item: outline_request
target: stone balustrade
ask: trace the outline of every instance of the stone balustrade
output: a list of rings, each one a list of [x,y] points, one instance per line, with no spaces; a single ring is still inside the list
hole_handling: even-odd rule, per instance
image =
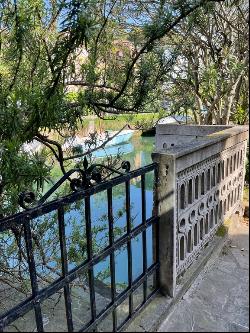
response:
[[[215,234],[220,225],[233,214],[237,212],[242,214],[242,200],[245,172],[245,163],[248,134],[248,126],[213,126],[167,125],[161,124],[156,127],[156,150],[152,155],[153,160],[159,164],[159,175],[156,194],[156,199],[158,203],[158,213],[160,217],[159,230],[160,268],[160,284],[164,293],[174,296],[176,288],[176,280],[195,260]]]

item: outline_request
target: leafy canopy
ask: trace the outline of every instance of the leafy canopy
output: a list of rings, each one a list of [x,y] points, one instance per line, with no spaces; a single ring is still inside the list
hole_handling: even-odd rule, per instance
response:
[[[164,47],[160,41],[182,22],[189,15],[202,6],[215,2],[211,0],[192,0],[178,1],[150,0],[143,1],[115,0],[2,0],[0,4],[0,175],[0,214],[6,214],[16,211],[17,193],[32,186],[36,182],[39,186],[49,175],[50,168],[46,163],[47,155],[51,154],[59,164],[63,173],[66,173],[65,154],[61,146],[62,137],[55,137],[55,133],[74,132],[89,111],[102,118],[106,114],[134,113],[153,108],[161,96],[161,87],[165,76],[175,59],[175,50],[170,50],[167,57]],[[46,147],[37,154],[27,154],[22,148],[23,144],[36,139]]]

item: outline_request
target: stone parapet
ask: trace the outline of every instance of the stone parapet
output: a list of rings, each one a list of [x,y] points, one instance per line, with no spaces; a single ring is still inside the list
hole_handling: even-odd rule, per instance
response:
[[[159,164],[159,180],[157,188],[158,198],[158,212],[160,219],[159,226],[160,232],[159,247],[161,272],[160,273],[160,281],[163,293],[174,296],[177,277],[182,274],[196,259],[208,242],[212,239],[220,225],[234,213],[238,212],[242,213],[242,200],[245,172],[245,162],[247,146],[248,132],[248,126],[214,126],[160,125],[156,129],[156,150],[152,155],[153,161]]]

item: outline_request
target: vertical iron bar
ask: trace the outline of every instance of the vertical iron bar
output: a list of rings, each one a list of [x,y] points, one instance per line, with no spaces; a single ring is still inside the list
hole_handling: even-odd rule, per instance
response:
[[[93,257],[92,233],[91,226],[91,213],[90,196],[89,196],[85,198],[85,215],[86,227],[87,247],[87,251],[88,261],[91,261]],[[88,270],[89,279],[90,299],[91,307],[92,321],[95,322],[96,318],[96,307],[95,292],[94,277],[93,266],[91,265]]]
[[[27,219],[24,224],[24,230],[25,240],[27,252],[29,271],[31,283],[32,292],[32,296],[34,300],[34,307],[36,322],[38,332],[44,332],[42,315],[40,303],[36,298],[38,294],[38,286],[36,269],[33,250],[32,237],[29,219]]]
[[[159,262],[159,225],[158,220],[157,222],[153,224],[152,228],[153,238],[153,246],[154,262],[157,263]],[[158,207],[159,203],[158,194],[158,185],[159,179],[158,164],[155,168],[154,173],[154,187],[153,191],[154,191],[153,213],[156,218],[158,215]],[[155,273],[154,282],[154,287],[156,288],[158,287],[159,279],[159,270],[157,269]]]
[[[114,228],[113,224],[114,222],[113,217],[112,196],[112,188],[107,189],[108,205],[108,212],[109,232],[109,245],[113,247],[114,241]],[[110,255],[110,261],[111,281],[111,289],[112,303],[114,303],[116,295],[116,286],[115,257],[114,251],[113,249]],[[117,313],[115,308],[112,312],[113,320],[113,332],[117,332]]]
[[[130,181],[127,181],[126,184],[126,208],[127,228],[127,234],[130,235],[131,233],[131,216],[130,197]],[[133,280],[132,277],[132,252],[131,239],[129,239],[127,243],[128,263],[128,285],[129,289],[131,289]],[[130,294],[129,299],[129,316],[131,317],[133,313],[134,309],[133,308],[133,296],[134,295]]]
[[[58,218],[59,230],[60,248],[61,252],[62,272],[62,276],[65,277],[68,275],[68,261],[67,257],[66,240],[65,232],[64,213],[64,207],[60,206],[58,210]],[[67,282],[64,288],[64,295],[66,312],[67,322],[69,332],[73,332],[74,330],[72,316],[71,298],[69,285]]]
[[[141,177],[141,186],[142,206],[142,224],[146,225],[146,205],[145,186],[145,174],[142,174]],[[147,229],[146,229],[142,232],[143,250],[143,275],[145,275],[147,270],[147,234],[146,236]],[[146,279],[143,284],[143,288],[144,302],[146,301],[147,297],[147,279]]]
[[[44,332],[41,304],[41,300],[35,263],[36,259],[32,233],[31,218],[28,214],[21,218],[20,223],[24,225],[24,235],[28,261],[32,292],[32,312],[34,309],[37,328],[37,331]],[[91,195],[85,198],[85,217],[86,227],[87,247],[88,267],[84,264],[85,269],[88,274],[92,318],[90,323],[86,327],[91,327],[92,332],[98,330],[98,322],[103,319],[97,311],[96,306],[95,283],[94,266],[99,260],[95,255],[93,246],[91,214]],[[109,248],[112,302],[108,305],[105,311],[112,307],[113,323],[113,331],[115,332],[121,329],[122,325],[118,326],[118,315],[117,306],[124,301],[117,293],[116,280],[116,270],[115,253],[120,249],[115,250],[115,231],[113,209],[113,188],[106,188],[108,204],[109,242]],[[68,281],[69,270],[69,266],[66,242],[65,221],[65,209],[61,202],[53,206],[54,212],[58,214],[59,239],[60,243],[62,277],[65,282],[60,288],[64,288],[65,305],[68,331],[74,331],[72,315],[72,303],[70,289],[70,285]],[[129,301],[129,315],[130,319],[134,315],[133,292],[133,272],[132,249],[132,239],[139,237],[132,234],[133,224],[131,216],[130,180],[122,180],[123,184],[125,183],[126,199],[126,212],[127,238],[126,242],[128,259],[128,287],[126,292],[131,291],[127,296]],[[146,227],[141,231],[143,256],[143,276],[145,277],[148,271],[147,254],[147,232],[146,225],[147,221],[146,208],[146,175],[144,169],[138,173],[141,178],[141,217],[141,224]],[[159,249],[158,243],[159,233],[158,222],[152,224],[153,240],[153,250],[155,262],[159,262]],[[148,278],[139,286],[143,287],[143,306],[147,303],[149,294],[147,290]],[[153,216],[157,217],[158,200],[156,191],[155,196]],[[155,175],[155,187],[157,187],[158,172],[157,167],[154,169]],[[0,321],[0,332],[4,330],[4,322],[2,318]],[[152,272],[157,280],[158,277],[158,268]],[[39,216],[45,214],[41,209]],[[105,191],[104,187],[101,191]]]

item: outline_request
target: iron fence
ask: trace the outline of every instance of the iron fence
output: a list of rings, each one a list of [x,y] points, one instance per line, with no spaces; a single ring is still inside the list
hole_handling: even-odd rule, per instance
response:
[[[153,173],[156,180],[157,176],[157,166],[155,163],[119,176],[86,189],[77,191],[69,195],[4,219],[0,220],[0,236],[16,228],[21,229],[24,242],[24,247],[28,265],[27,269],[31,286],[31,295],[26,298],[3,313],[0,309],[0,331],[8,331],[8,328],[20,318],[33,311],[35,316],[36,330],[40,332],[46,331],[45,319],[42,305],[61,290],[64,299],[66,324],[65,331],[105,331],[105,328],[101,328],[103,322],[109,318],[109,323],[113,332],[121,331],[124,327],[151,299],[158,291],[158,273],[159,269],[158,250],[158,222],[157,209],[153,210],[152,215],[148,219],[146,212],[146,194],[145,181],[147,173]],[[35,242],[32,226],[33,220],[52,213],[56,215],[56,223],[59,235],[61,275],[42,288],[39,284],[39,272],[34,252]],[[84,213],[86,245],[86,258],[75,267],[71,267],[67,245],[65,225],[66,206],[83,199],[84,205]],[[108,245],[96,254],[93,250],[93,237],[91,196],[104,191],[108,209],[107,219],[108,223]],[[84,271],[87,291],[84,295],[89,298],[90,312],[90,317],[85,320],[85,313],[82,313],[81,326],[75,324],[72,301],[71,286]],[[125,201],[126,232],[118,237],[115,237],[114,227],[113,200],[113,187],[124,183],[125,193],[124,192]],[[111,296],[106,299],[105,305],[101,310],[97,305],[97,291],[94,267],[105,259],[109,261],[108,269],[109,283],[103,283],[101,289],[109,288]],[[131,180],[138,177],[141,181],[140,192],[141,221],[135,227],[132,222],[130,190]],[[127,285],[121,290],[117,287],[116,270],[116,261],[115,252],[125,248],[126,257],[125,264],[127,271]],[[139,235],[142,241],[141,254],[143,265],[141,274],[135,278],[133,274],[134,256],[132,243]],[[150,227],[152,229],[153,255],[153,261],[148,265],[148,243],[147,232]],[[142,290],[141,300],[138,304],[138,290]],[[119,317],[122,304],[123,319]],[[64,321],[61,316],[58,321]]]

